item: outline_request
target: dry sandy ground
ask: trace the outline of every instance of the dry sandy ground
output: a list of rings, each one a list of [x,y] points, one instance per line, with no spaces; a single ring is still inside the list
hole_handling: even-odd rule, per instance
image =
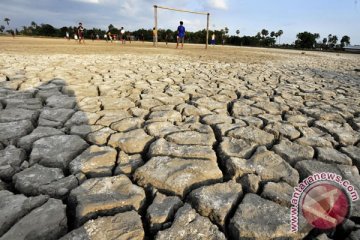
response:
[[[184,50],[175,49],[176,43],[169,43],[167,48],[165,43],[160,42],[157,48],[153,47],[152,43],[146,42],[133,41],[130,45],[129,41],[124,45],[119,42],[106,42],[102,40],[96,41],[86,40],[86,44],[79,44],[73,40],[40,38],[20,37],[13,38],[9,37],[0,37],[0,46],[1,52],[6,53],[37,54],[108,54],[115,55],[127,53],[136,54],[165,54],[191,56],[197,58],[203,58],[230,61],[234,60],[249,63],[260,62],[266,60],[274,60],[295,55],[302,54],[298,51],[279,50],[256,48],[221,46],[209,46],[209,50],[205,50],[205,45],[185,44]]]

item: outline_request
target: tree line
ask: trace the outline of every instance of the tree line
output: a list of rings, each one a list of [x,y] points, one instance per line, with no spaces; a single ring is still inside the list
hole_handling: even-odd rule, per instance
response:
[[[346,35],[341,38],[340,43],[341,44],[338,43],[339,39],[336,35],[329,34],[328,36],[322,39],[322,41],[318,41],[316,40],[320,39],[320,34],[307,32],[305,31],[306,32],[298,33],[297,35],[297,39],[295,42],[295,47],[298,48],[311,49],[311,48],[332,49],[340,49],[350,44],[350,37]]]
[[[215,40],[216,44],[225,44],[243,46],[274,47],[296,48],[303,49],[340,49],[350,44],[350,37],[346,35],[341,38],[339,43],[339,38],[335,35],[330,34],[320,41],[320,35],[317,33],[304,32],[298,33],[296,41],[292,44],[281,44],[281,37],[284,33],[283,30],[273,31],[268,31],[267,29],[263,29],[254,36],[240,36],[240,30],[236,30],[236,35],[229,35],[229,29],[226,27],[220,30],[209,31],[209,38],[211,39],[212,34],[215,34]],[[4,32],[13,33],[17,35],[34,36],[39,36],[58,37],[63,38],[68,32],[71,37],[77,32],[77,27],[75,26],[56,28],[49,24],[37,24],[36,22],[32,21],[29,26],[24,26],[19,30],[6,29],[5,25],[0,25],[0,32]],[[85,34],[85,38],[90,39],[104,39],[104,35],[108,33],[115,34],[113,35],[119,34],[120,30],[110,23],[107,30],[99,29],[98,28],[86,29]],[[146,41],[152,41],[152,29],[138,29],[138,30],[125,33],[127,36],[131,36],[132,39]],[[199,31],[186,33],[186,42],[191,43],[204,43],[206,36],[206,30],[204,29]],[[176,42],[176,30],[166,29],[158,29],[158,40],[161,41]],[[4,18],[4,22],[9,26],[10,18]]]

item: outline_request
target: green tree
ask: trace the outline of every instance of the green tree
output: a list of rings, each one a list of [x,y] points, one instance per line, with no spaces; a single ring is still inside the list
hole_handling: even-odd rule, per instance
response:
[[[323,38],[322,43],[322,48],[324,49],[328,49],[328,48],[327,44],[328,40],[327,38]]]
[[[236,33],[239,37],[240,31],[240,30],[236,30]]]
[[[31,27],[34,29],[36,29],[38,26],[36,22],[34,21],[31,22]]]
[[[316,44],[316,40],[319,36],[319,34],[315,33],[315,34],[308,32],[305,31],[297,34],[297,39],[295,42],[296,47],[299,48],[314,48]]]
[[[229,28],[225,27],[225,29],[224,29],[226,36],[229,32]]]
[[[4,17],[4,20],[7,24],[9,26],[10,19],[6,17],[5,19]]]
[[[112,31],[115,27],[111,24],[108,26],[108,31]]]
[[[279,39],[279,46],[280,44],[280,39],[283,34],[283,30],[279,30],[276,34]]]
[[[338,37],[335,35],[329,34],[328,37],[328,43],[330,48],[334,48],[336,45],[338,41]]]
[[[66,36],[66,32],[70,32],[69,31],[68,27],[64,26],[65,27],[61,27],[59,30],[60,37],[62,37]]]
[[[264,38],[265,37],[269,35],[269,31],[265,29],[262,29],[261,34]]]
[[[55,29],[52,25],[48,24],[41,24],[40,28],[39,29],[39,34],[43,36],[56,36],[57,30],[58,29]]]
[[[30,25],[27,29],[27,32],[30,34],[35,35],[39,35],[40,27],[35,21],[31,21]]]
[[[340,42],[341,42],[341,47],[342,47],[346,46],[350,44],[350,37],[346,35],[344,36],[343,36]]]
[[[261,45],[265,47],[273,46],[276,42],[275,38],[271,37],[267,37],[263,39],[262,38]]]
[[[272,37],[272,38],[276,36],[276,34],[273,30],[272,32],[271,30],[270,37]]]
[[[5,26],[1,25],[0,28],[0,32],[3,33],[5,29]]]

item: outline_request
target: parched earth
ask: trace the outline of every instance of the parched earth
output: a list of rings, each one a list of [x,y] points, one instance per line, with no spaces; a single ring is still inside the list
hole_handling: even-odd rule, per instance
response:
[[[323,171],[336,173],[349,180],[360,194],[360,73],[360,56],[339,54],[253,49],[260,56],[250,60],[233,48],[226,48],[219,58],[220,50],[201,58],[191,54],[171,50],[158,54],[138,51],[132,55],[130,47],[124,54],[33,53],[10,51],[0,54],[0,239],[173,239],[310,239],[360,239],[360,201],[354,202],[348,220],[334,231],[323,233],[303,223],[299,232],[292,233],[290,227],[290,200],[295,186],[308,176]],[[268,57],[261,60],[261,51]]]

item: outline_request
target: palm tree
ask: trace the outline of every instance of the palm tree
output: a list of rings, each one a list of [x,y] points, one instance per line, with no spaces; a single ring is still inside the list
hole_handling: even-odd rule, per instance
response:
[[[239,37],[240,31],[240,30],[236,30],[236,33]]]
[[[327,38],[323,38],[323,43],[324,45],[327,44],[328,39]]]
[[[268,30],[264,29],[261,31],[261,33],[263,36],[264,37],[268,36],[269,32]]]
[[[350,37],[346,35],[342,37],[341,41],[341,45],[342,47],[346,46],[350,44]]]
[[[9,25],[10,19],[8,18],[4,18],[4,20],[7,24],[8,25]]]
[[[0,31],[1,33],[5,30],[5,26],[1,25],[0,27]]]
[[[280,30],[276,33],[279,38],[279,46],[280,44],[280,38],[283,33],[283,30]]]
[[[38,28],[37,27],[37,25],[35,21],[32,21],[31,23],[31,27],[34,29]]]
[[[330,48],[334,48],[336,46],[338,39],[339,38],[335,35],[329,34],[328,37],[328,43]]]
[[[332,38],[332,34],[329,34],[328,37],[328,42],[330,42]]]

